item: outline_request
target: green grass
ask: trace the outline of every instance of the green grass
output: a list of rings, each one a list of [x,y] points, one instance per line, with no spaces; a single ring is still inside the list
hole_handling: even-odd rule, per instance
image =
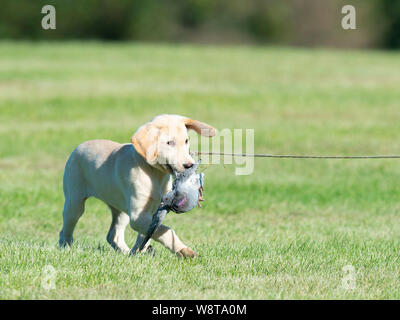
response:
[[[183,114],[209,123],[218,128],[255,128],[255,152],[311,154],[400,154],[400,53],[315,50],[279,48],[214,47],[85,43],[39,44],[4,42],[0,44],[0,299],[84,299],[88,298],[157,299],[360,299],[400,299],[400,249],[400,162],[396,160],[356,160],[350,161],[257,159],[253,175],[235,177],[233,165],[210,166],[206,173],[206,201],[202,209],[181,215],[169,214],[165,221],[190,246],[201,255],[195,261],[180,260],[156,243],[156,256],[126,256],[114,252],[104,239],[112,218],[106,206],[91,198],[75,232],[76,241],[72,249],[58,250],[57,243],[63,204],[62,177],[65,161],[76,145],[88,139],[103,138],[127,143],[135,130],[157,114],[168,113]],[[44,265],[52,265],[57,272],[56,289],[47,291],[42,286]],[[343,268],[352,264],[356,271],[356,289],[348,290],[342,287]],[[137,233],[127,228],[127,243],[132,246]]]

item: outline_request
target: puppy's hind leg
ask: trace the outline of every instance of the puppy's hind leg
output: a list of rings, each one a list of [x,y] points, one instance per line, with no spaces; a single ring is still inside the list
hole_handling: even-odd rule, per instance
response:
[[[71,245],[73,241],[73,232],[76,224],[84,211],[85,202],[88,197],[88,195],[85,181],[76,162],[75,153],[72,154],[67,162],[64,174],[63,185],[65,200],[63,212],[63,227],[59,239],[59,245],[63,247],[67,245]]]
[[[75,228],[76,224],[84,211],[84,205],[86,198],[79,199],[66,199],[65,201],[63,213],[63,227],[60,233],[59,244],[62,248],[67,245],[71,245],[73,241],[73,232]]]
[[[124,237],[124,232],[126,227],[129,223],[130,220],[127,214],[109,205],[112,215],[112,222],[109,230],[107,236],[107,240],[110,245],[116,250],[125,253],[129,253],[130,249],[125,242]]]

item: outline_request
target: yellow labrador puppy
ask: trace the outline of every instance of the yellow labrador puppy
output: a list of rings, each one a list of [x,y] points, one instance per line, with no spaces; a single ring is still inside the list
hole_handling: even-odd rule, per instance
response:
[[[131,139],[132,144],[121,144],[107,140],[93,140],[82,143],[71,154],[66,164],[63,182],[65,201],[63,213],[63,225],[59,240],[60,246],[70,245],[73,240],[73,232],[77,222],[83,213],[86,199],[93,196],[105,202],[111,210],[112,216],[112,222],[106,239],[114,248],[125,253],[130,251],[124,239],[124,230],[128,224],[139,233],[132,252],[136,252],[144,237],[151,222],[152,216],[159,206],[162,196],[171,189],[170,176],[174,171],[181,172],[195,163],[189,152],[189,143],[187,130],[192,129],[201,135],[211,137],[216,134],[216,130],[207,124],[178,115],[160,115],[138,129]],[[183,243],[171,228],[161,225],[151,237],[179,256],[186,257],[194,257],[198,254]],[[150,240],[145,248],[149,246]]]

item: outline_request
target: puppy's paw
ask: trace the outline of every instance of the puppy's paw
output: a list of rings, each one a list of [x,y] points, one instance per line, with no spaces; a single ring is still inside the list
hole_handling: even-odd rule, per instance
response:
[[[134,256],[141,255],[149,255],[153,257],[155,256],[155,250],[150,244],[147,248],[142,251],[139,251],[139,249],[136,249],[136,251],[130,251],[130,255]]]
[[[177,256],[180,258],[195,258],[199,255],[197,253],[190,248],[188,247],[181,249],[178,253],[177,251]]]

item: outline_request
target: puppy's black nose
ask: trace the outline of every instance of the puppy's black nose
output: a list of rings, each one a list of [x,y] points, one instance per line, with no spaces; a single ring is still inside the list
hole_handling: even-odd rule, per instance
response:
[[[185,169],[188,169],[192,167],[193,165],[193,163],[184,163],[183,166]]]

